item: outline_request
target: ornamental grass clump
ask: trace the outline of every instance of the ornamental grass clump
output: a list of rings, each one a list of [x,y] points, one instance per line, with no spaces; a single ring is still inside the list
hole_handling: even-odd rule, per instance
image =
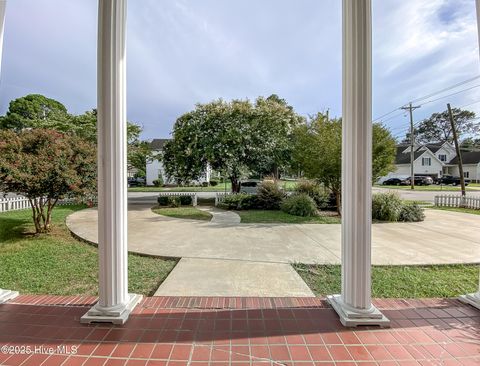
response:
[[[304,180],[297,183],[295,187],[295,193],[299,194],[303,193],[308,195],[314,200],[316,205],[318,209],[326,209],[328,206],[330,197],[328,193],[315,181]]]
[[[258,208],[268,210],[276,210],[280,209],[282,202],[285,197],[285,193],[278,186],[275,182],[268,181],[264,181],[259,185],[257,192],[257,196]]]
[[[373,195],[372,200],[372,219],[382,221],[386,221],[395,222],[399,220],[400,215],[402,208],[402,201],[397,193],[379,193]]]

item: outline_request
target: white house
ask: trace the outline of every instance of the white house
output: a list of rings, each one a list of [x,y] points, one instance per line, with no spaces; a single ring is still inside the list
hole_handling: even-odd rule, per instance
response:
[[[152,186],[154,181],[160,177],[163,179],[164,184],[172,184],[176,183],[166,175],[165,169],[161,160],[161,155],[163,148],[165,144],[170,139],[153,139],[150,144],[151,150],[152,148],[154,158],[148,161],[146,167],[146,185]],[[194,182],[195,183],[199,184],[210,181],[211,171],[210,167],[207,167],[205,173],[201,176],[199,180]]]
[[[443,175],[452,175],[459,176],[458,161],[455,148],[452,144],[446,142],[444,143],[420,144],[415,144],[414,149],[414,174],[420,176],[430,176],[433,178],[437,178]],[[410,145],[401,144],[397,146],[395,162],[395,170],[389,173],[385,178],[400,177],[410,177],[410,164],[411,160]],[[469,151],[461,149],[463,164],[464,176],[472,181],[480,181],[480,151]]]

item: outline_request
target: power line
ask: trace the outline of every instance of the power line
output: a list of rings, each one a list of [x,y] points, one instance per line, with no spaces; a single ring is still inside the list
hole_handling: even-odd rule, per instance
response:
[[[473,81],[479,79],[480,75],[471,78],[460,82],[448,87],[434,92],[422,97],[418,98],[415,99],[411,101],[412,103],[420,101],[426,99],[444,92],[455,88]],[[402,108],[402,106],[400,106],[384,114],[373,119],[372,122],[376,122]],[[461,92],[469,90],[475,88],[473,87],[474,88],[465,89],[456,93],[454,93],[450,95],[444,96],[446,97],[457,94]],[[425,104],[430,103],[443,98],[444,97],[442,97],[435,100],[426,102]],[[388,119],[381,122],[384,122],[392,119],[396,117],[391,117]],[[403,105],[404,106],[407,104]]]
[[[472,87],[461,90],[457,92],[446,95],[432,100],[426,102],[421,104],[420,106],[421,106],[432,103],[445,98],[462,93],[463,92],[467,91],[480,87],[480,84],[479,84]]]
[[[455,88],[459,86],[463,85],[480,78],[480,75],[478,75],[474,77],[463,81],[458,83],[451,86],[430,94],[423,97],[418,98],[411,101],[413,103],[426,99],[441,93]]]

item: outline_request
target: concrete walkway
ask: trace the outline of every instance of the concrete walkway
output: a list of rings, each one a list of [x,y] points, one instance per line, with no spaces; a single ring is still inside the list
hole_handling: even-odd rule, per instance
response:
[[[209,213],[212,215],[212,220],[211,218],[210,223],[226,225],[235,225],[240,224],[241,220],[240,216],[236,213],[231,211],[224,210],[213,207],[205,206],[197,206],[198,209]]]
[[[289,264],[296,262],[326,264],[339,264],[341,260],[341,226],[337,224],[240,224],[238,215],[215,209],[207,209],[214,216],[211,222],[170,218],[153,213],[150,205],[137,204],[129,206],[129,251],[152,255],[183,258],[157,291],[156,295],[189,296],[311,296],[311,291]],[[426,210],[426,221],[419,223],[396,223],[374,224],[372,230],[372,264],[387,265],[474,263],[480,263],[480,216],[437,210]],[[97,243],[97,210],[87,209],[71,214],[67,219],[67,226],[76,236],[93,243]]]

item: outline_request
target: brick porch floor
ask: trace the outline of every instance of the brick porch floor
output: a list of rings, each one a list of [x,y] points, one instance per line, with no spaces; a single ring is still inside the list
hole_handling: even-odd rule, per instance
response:
[[[0,306],[0,344],[4,345],[35,348],[43,346],[42,352],[47,352],[47,347],[68,346],[79,346],[76,355],[48,354],[29,355],[0,353],[0,365],[44,366],[71,365],[95,366],[140,365],[156,366],[161,365],[236,365],[480,365],[480,312],[455,300],[436,299],[420,300],[376,300],[375,304],[392,320],[392,329],[366,328],[344,329],[333,310],[321,298],[207,298],[153,297],[144,299],[125,326],[117,326],[101,324],[87,326],[79,324],[79,318],[97,299],[90,297],[22,296]]]

